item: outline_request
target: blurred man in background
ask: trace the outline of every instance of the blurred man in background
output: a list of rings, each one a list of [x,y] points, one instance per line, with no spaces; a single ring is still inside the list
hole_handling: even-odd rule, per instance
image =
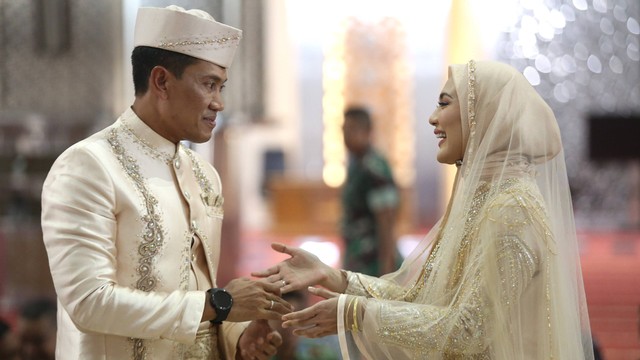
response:
[[[375,276],[379,276],[394,271],[399,261],[394,234],[395,219],[399,201],[399,194],[388,162],[372,145],[372,121],[369,113],[364,107],[350,107],[344,113],[343,135],[345,144],[350,156],[347,177],[342,193],[343,216],[342,221],[342,234],[345,244],[344,269]]]

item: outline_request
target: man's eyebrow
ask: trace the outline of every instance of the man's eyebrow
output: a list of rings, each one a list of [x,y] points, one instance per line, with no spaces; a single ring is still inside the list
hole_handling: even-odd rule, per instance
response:
[[[228,80],[226,78],[224,79],[217,75],[213,74],[209,75],[204,75],[205,80],[206,79],[210,79],[216,82],[219,82],[224,83]]]

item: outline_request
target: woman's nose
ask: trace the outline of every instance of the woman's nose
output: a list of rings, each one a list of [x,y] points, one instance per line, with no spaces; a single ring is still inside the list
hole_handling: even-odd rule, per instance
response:
[[[437,117],[435,112],[431,114],[428,119],[429,124],[433,126],[436,126],[437,121]]]

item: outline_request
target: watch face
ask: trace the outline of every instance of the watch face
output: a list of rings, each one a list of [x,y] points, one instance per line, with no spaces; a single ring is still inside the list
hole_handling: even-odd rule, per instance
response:
[[[219,309],[224,310],[230,308],[232,304],[232,298],[230,294],[224,290],[218,290],[213,293],[213,299],[215,304]]]

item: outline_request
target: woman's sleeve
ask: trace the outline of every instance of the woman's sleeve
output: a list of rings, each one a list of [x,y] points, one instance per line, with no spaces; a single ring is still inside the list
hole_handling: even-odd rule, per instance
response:
[[[188,343],[193,342],[200,321],[206,295],[200,291],[147,292],[120,285],[117,278],[117,248],[116,199],[113,181],[109,172],[94,154],[84,149],[73,148],[61,156],[53,166],[43,186],[42,203],[42,220],[43,238],[47,252],[53,280],[59,301],[77,328],[84,331],[146,339],[163,338]]]
[[[356,319],[360,331],[350,332],[360,351],[374,359],[428,358],[436,354],[448,354],[458,356],[468,356],[484,354],[493,340],[497,326],[496,319],[504,320],[534,277],[537,273],[538,262],[537,247],[539,234],[525,210],[513,200],[491,205],[480,221],[471,251],[452,300],[442,305],[414,303],[360,297],[361,310]],[[346,308],[345,329],[352,329],[352,313]],[[354,303],[347,300],[345,306]],[[430,299],[437,298],[431,294]]]
[[[359,273],[342,270],[346,272],[348,285],[344,293],[346,294],[377,298],[380,299],[396,300],[402,298],[405,291],[403,287],[392,281]]]

